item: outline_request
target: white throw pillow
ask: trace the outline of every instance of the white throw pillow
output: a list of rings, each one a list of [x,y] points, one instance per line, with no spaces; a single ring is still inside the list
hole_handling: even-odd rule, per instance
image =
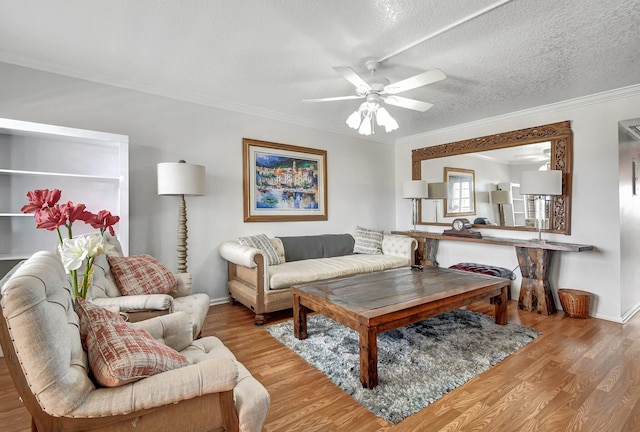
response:
[[[243,245],[260,249],[263,253],[267,259],[268,265],[276,265],[281,263],[280,257],[267,236],[264,234],[254,236],[238,237],[238,242]]]
[[[355,232],[354,239],[355,237],[354,253],[367,254],[382,254],[382,248],[383,232],[375,230],[364,228],[357,226]]]

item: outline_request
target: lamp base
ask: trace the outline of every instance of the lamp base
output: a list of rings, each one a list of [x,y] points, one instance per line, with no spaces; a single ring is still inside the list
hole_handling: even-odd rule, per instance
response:
[[[546,239],[538,238],[533,238],[528,240],[530,241],[528,242],[543,244],[544,244],[548,241]]]

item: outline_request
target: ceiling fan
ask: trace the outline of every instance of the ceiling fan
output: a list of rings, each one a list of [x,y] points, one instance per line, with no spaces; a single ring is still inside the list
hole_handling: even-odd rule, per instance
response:
[[[436,82],[445,79],[446,75],[440,69],[433,69],[391,84],[387,78],[375,75],[376,68],[378,61],[370,60],[365,63],[370,75],[367,79],[362,77],[348,67],[333,67],[337,71],[356,87],[356,95],[302,100],[306,102],[325,102],[355,99],[365,99],[358,109],[349,116],[346,122],[352,128],[357,129],[361,134],[368,135],[374,132],[373,124],[374,120],[380,126],[384,126],[387,133],[398,128],[398,124],[381,104],[382,102],[396,106],[417,111],[424,112],[431,108],[433,104],[396,95],[399,93]]]

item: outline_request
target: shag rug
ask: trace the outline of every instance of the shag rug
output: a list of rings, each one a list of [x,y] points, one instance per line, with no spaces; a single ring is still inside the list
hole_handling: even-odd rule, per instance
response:
[[[264,327],[272,336],[326,375],[359,403],[376,415],[392,423],[396,423],[417,412],[475,376],[488,369],[533,340],[540,334],[537,330],[510,323],[505,326],[496,325],[492,317],[461,308],[405,327],[378,334],[378,370],[379,384],[373,389],[363,389],[359,377],[359,336],[356,332],[317,313],[308,317],[308,338],[300,341],[293,336],[293,320]]]

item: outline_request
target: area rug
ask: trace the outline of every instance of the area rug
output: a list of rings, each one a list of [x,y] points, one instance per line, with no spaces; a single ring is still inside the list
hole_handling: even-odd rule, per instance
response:
[[[292,320],[264,327],[271,335],[330,378],[336,384],[372,413],[392,423],[397,423],[406,417],[422,409],[452,390],[496,364],[533,340],[540,334],[537,330],[510,323],[505,326],[496,325],[492,317],[462,309],[458,309],[408,326],[378,335],[378,369],[379,385],[372,389],[363,389],[359,377],[359,338],[356,332],[321,315],[315,314],[308,317],[308,337],[305,341],[294,338]]]

